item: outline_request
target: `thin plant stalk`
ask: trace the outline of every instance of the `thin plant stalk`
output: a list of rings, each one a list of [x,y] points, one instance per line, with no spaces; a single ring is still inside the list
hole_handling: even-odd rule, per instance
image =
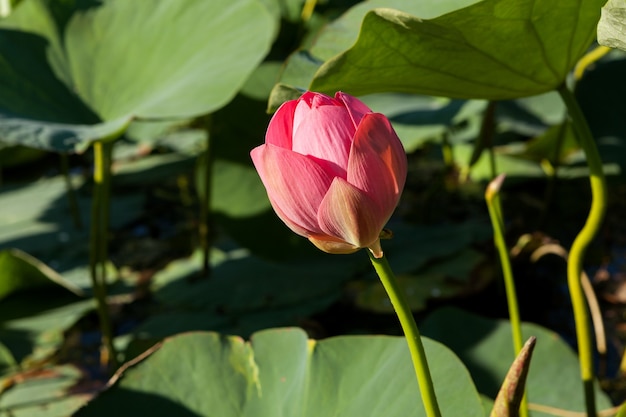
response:
[[[111,142],[96,141],[93,146],[94,152],[94,187],[91,214],[90,235],[90,272],[99,320],[105,359],[116,369],[118,365],[116,352],[113,342],[113,331],[107,303],[106,278],[106,267],[108,255],[107,242],[109,212],[110,182],[110,167],[112,147]]]
[[[70,175],[69,164],[69,156],[65,153],[61,153],[60,158],[61,172],[65,182],[66,186],[66,192],[69,206],[75,228],[80,230],[83,226],[78,203],[76,192],[73,186]]]
[[[305,0],[301,13],[301,20],[304,22],[308,22],[310,19],[313,13],[317,3],[317,0]]]
[[[537,228],[542,228],[545,222],[549,212],[553,204],[554,195],[557,184],[560,161],[560,156],[562,149],[565,136],[569,127],[569,123],[561,123],[558,127],[557,139],[553,151],[553,156],[551,160],[543,160],[541,163],[543,170],[547,177],[547,184],[544,196],[544,207],[540,216],[539,216]]]
[[[495,134],[495,111],[497,102],[493,101],[489,101],[484,112],[477,141],[470,159],[469,164],[470,167],[474,165],[480,158],[484,150],[488,148],[489,156],[489,160],[491,175],[491,179],[495,178],[497,172],[496,167],[495,155],[493,151],[493,138]]]
[[[399,286],[394,274],[385,256],[381,258],[375,258],[372,253],[368,250],[369,257],[388,295],[397,315],[406,338],[414,367],[423,403],[427,417],[441,417],[441,415],[435,393],[434,386],[432,380],[420,334],[405,295]]]
[[[587,416],[592,417],[597,416],[594,383],[594,369],[590,327],[587,306],[581,283],[581,276],[585,251],[597,233],[603,221],[607,203],[607,186],[599,153],[595,142],[585,118],[572,92],[564,84],[559,87],[558,91],[566,106],[580,145],[584,151],[589,169],[589,175],[592,197],[590,211],[583,227],[575,239],[569,252],[567,271],[568,283],[575,321],[581,375],[584,391]]]
[[[450,132],[446,130],[442,135],[442,154],[444,163],[446,167],[449,171],[453,170],[455,165],[454,158],[454,154],[452,145],[450,142],[449,133]]]
[[[599,45],[593,49],[582,57],[578,62],[574,70],[574,77],[577,81],[581,79],[585,71],[589,66],[597,61],[609,53],[613,49],[606,46]]]
[[[587,274],[582,270],[581,277],[581,284],[589,307],[591,319],[595,335],[597,353],[600,354],[599,369],[606,373],[606,356],[607,352],[606,335],[602,314],[596,294]],[[564,247],[555,243],[550,243],[542,245],[532,252],[530,258],[531,262],[537,262],[543,256],[549,254],[553,254],[562,258],[567,262],[568,252]]]
[[[521,323],[514,279],[507,246],[504,236],[504,224],[502,211],[499,194],[500,189],[504,180],[504,174],[501,174],[490,182],[485,193],[485,197],[494,233],[494,242],[498,251],[504,280],[509,316],[512,329],[512,337],[515,355],[517,356],[521,351],[523,346]],[[525,394],[520,404],[520,416],[524,417],[528,417],[528,406]]]
[[[202,252],[202,276],[206,278],[210,277],[210,258],[211,238],[212,230],[210,205],[211,207],[213,162],[214,158],[212,146],[211,127],[211,120],[210,116],[201,118],[207,136],[205,154],[204,156],[206,169],[204,179],[203,189],[201,193],[200,204],[199,235]]]

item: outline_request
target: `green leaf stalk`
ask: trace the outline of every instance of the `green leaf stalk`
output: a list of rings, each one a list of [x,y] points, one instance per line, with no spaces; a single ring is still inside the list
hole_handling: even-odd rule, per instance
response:
[[[424,407],[428,417],[441,417],[441,415],[436,397],[434,388],[424,349],[418,328],[407,300],[402,290],[399,286],[396,278],[385,256],[377,258],[368,250],[369,257],[386,291],[395,310],[406,338],[414,367]]]
[[[597,147],[585,118],[573,93],[564,84],[559,87],[558,91],[566,106],[581,147],[585,153],[590,173],[589,174],[592,196],[592,202],[588,217],[583,227],[573,242],[569,254],[567,271],[568,283],[574,314],[577,337],[581,376],[584,388],[586,410],[589,417],[597,416],[594,388],[594,369],[590,327],[586,301],[583,292],[581,282],[581,275],[584,256],[587,248],[600,228],[606,210],[607,200],[607,187],[601,161]]]

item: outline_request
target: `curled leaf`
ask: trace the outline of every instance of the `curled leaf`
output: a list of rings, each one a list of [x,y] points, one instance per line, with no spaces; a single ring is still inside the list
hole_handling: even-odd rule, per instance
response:
[[[529,338],[511,366],[499,391],[494,404],[490,417],[518,417],[520,404],[524,395],[525,389],[525,384],[532,354],[536,341],[536,337]]]

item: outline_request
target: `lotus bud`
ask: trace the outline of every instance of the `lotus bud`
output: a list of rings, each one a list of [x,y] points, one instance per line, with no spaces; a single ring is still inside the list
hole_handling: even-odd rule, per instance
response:
[[[265,142],[251,151],[251,157],[265,187],[272,206],[278,216],[292,231],[307,238],[317,247],[325,252],[337,254],[351,253],[367,247],[377,257],[382,257],[380,234],[396,207],[406,180],[407,168],[406,154],[400,141],[389,121],[383,114],[375,113],[361,101],[345,93],[337,92],[333,98],[316,92],[306,92],[298,99],[283,103],[271,119],[266,133]]]

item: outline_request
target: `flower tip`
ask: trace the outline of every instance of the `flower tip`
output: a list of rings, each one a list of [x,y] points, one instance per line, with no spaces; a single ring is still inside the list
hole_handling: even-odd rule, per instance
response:
[[[496,195],[498,194],[501,188],[506,176],[503,172],[502,174],[499,175],[488,184],[485,194],[486,199],[490,200],[491,199]]]

